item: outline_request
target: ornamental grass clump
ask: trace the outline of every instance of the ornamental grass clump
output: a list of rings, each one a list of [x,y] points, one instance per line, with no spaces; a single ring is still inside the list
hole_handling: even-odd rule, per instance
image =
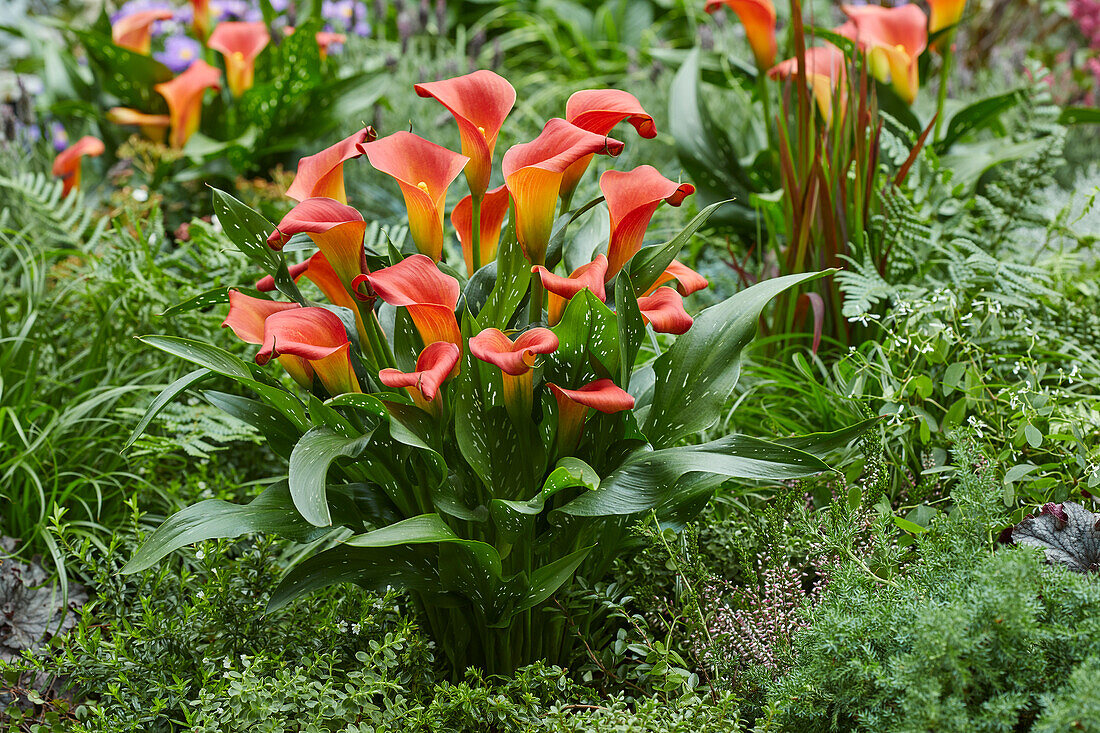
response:
[[[226,233],[267,275],[252,290],[232,289],[224,326],[256,348],[254,364],[242,361],[217,346],[188,339],[149,335],[144,342],[199,365],[155,400],[149,414],[211,374],[228,377],[255,393],[255,399],[209,391],[206,398],[261,431],[289,469],[248,505],[206,500],[169,517],[129,562],[129,573],[152,566],[176,548],[204,539],[259,531],[315,545],[274,591],[269,604],[276,609],[315,589],[349,581],[368,588],[405,587],[457,676],[470,664],[501,675],[540,658],[553,663],[569,655],[562,620],[549,614],[550,598],[579,572],[597,579],[629,542],[631,515],[655,511],[658,517],[691,517],[718,485],[732,478],[762,480],[796,479],[829,469],[820,457],[862,426],[775,443],[739,434],[684,446],[719,419],[738,379],[741,350],[753,336],[761,311],[775,295],[818,274],[800,274],[759,283],[692,317],[683,300],[707,281],[673,258],[715,207],[706,208],[667,244],[645,244],[647,223],[661,204],[679,205],[694,187],[669,180],[649,166],[604,173],[599,181],[611,216],[610,239],[595,253],[567,235],[570,223],[597,202],[568,211],[573,188],[593,157],[618,155],[625,143],[607,135],[626,120],[645,138],[655,134],[653,120],[629,93],[611,90],[580,91],[567,106],[567,119],[550,119],[535,140],[514,146],[502,155],[503,187],[491,189],[497,135],[517,96],[508,81],[490,71],[479,72],[415,88],[450,109],[462,132],[462,154],[403,130],[381,138],[368,128],[301,162],[290,195],[299,202],[276,226],[224,192],[215,191],[215,208]],[[376,251],[364,245],[365,219],[346,202],[342,167],[360,156],[394,180],[406,200],[411,246]],[[450,213],[466,262],[448,263],[447,193],[463,172],[469,193]],[[671,345],[655,354],[642,349],[647,329],[672,336],[652,340]],[[304,277],[324,299],[315,301],[298,289]],[[567,271],[562,262],[589,262]],[[290,265],[288,253],[309,258]]]

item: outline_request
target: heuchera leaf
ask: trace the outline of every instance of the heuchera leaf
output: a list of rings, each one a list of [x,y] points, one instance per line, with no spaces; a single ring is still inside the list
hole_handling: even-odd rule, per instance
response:
[[[1047,562],[1062,565],[1078,573],[1100,572],[1100,514],[1094,513],[1075,503],[1065,502],[1061,504],[1046,504],[1039,516],[1026,518],[1012,529],[1011,540],[1018,544],[1043,548]]]

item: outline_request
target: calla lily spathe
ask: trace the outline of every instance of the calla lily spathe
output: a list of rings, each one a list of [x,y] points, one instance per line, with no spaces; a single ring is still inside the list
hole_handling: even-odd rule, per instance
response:
[[[469,339],[470,353],[477,359],[501,368],[504,404],[518,426],[530,420],[533,403],[533,368],[536,364],[539,356],[554,353],[560,344],[556,334],[545,328],[533,328],[519,335],[514,342],[503,332],[495,328],[489,328]]]
[[[285,194],[290,198],[300,202],[308,198],[323,197],[333,199],[342,204],[347,204],[343,171],[344,162],[360,157],[363,153],[359,146],[372,141],[377,137],[372,127],[365,127],[332,146],[318,153],[299,159],[296,176]]]
[[[458,124],[462,152],[469,160],[465,167],[465,173],[472,196],[482,196],[488,188],[492,167],[493,154],[500,129],[515,103],[516,92],[509,82],[499,75],[489,70],[479,70],[469,74],[445,80],[415,84],[414,89],[420,97],[433,97],[449,110]]]
[[[453,372],[461,356],[461,349],[451,342],[436,342],[425,347],[418,356],[414,371],[406,372],[391,368],[380,370],[379,379],[385,386],[396,389],[405,388],[418,406],[430,413],[438,414],[438,403],[432,404],[440,388]]]
[[[919,57],[927,46],[928,34],[928,19],[924,12],[915,3],[890,8],[868,5],[861,6],[843,5],[842,10],[850,20],[835,31],[855,41],[868,56],[871,69],[877,79],[884,82],[889,81],[896,92],[908,104],[914,103],[919,87]]]
[[[203,95],[208,88],[220,88],[221,73],[201,59],[195,61],[180,75],[169,81],[155,85],[154,88],[168,103],[171,123],[170,143],[173,147],[182,148],[190,137],[200,126]]]
[[[441,272],[432,259],[424,255],[418,254],[407,258],[396,264],[358,277],[354,285],[368,284],[374,293],[385,302],[396,307],[406,308],[425,345],[440,341],[447,341],[461,348],[464,341],[454,313],[460,294],[460,286],[456,279]]]
[[[107,111],[107,119],[115,124],[138,126],[145,137],[155,142],[162,142],[171,121],[169,115],[155,114],[147,114],[131,108],[115,107]]]
[[[345,393],[362,391],[354,372],[350,358],[351,345],[340,318],[330,311],[321,307],[300,307],[275,312],[264,320],[264,338],[260,349],[255,358],[256,364],[265,365],[273,356],[290,355],[299,357],[307,361],[330,395],[334,396]]]
[[[607,280],[613,278],[640,249],[651,218],[661,203],[666,202],[673,206],[679,206],[687,196],[695,192],[694,186],[687,183],[679,183],[666,178],[652,166],[642,165],[630,171],[607,171],[600,177],[600,187],[605,197],[610,214],[611,233],[608,251]]]
[[[505,185],[484,193],[480,214],[480,261],[483,265],[495,259],[503,224],[509,209],[510,195]],[[451,212],[451,222],[459,238],[468,274],[473,275],[474,271],[473,244],[473,218],[472,195],[468,195],[461,199]]]
[[[539,275],[543,287],[549,295],[548,304],[548,322],[552,326],[559,322],[570,299],[586,289],[590,291],[602,302],[606,299],[605,285],[608,260],[603,254],[598,254],[594,260],[579,267],[567,277],[557,275],[540,265],[533,266],[531,271]]]
[[[56,156],[52,166],[52,175],[61,178],[63,184],[62,197],[68,196],[74,188],[79,188],[81,176],[81,166],[82,158],[86,156],[97,157],[105,153],[105,147],[102,141],[92,136],[84,136]]]
[[[648,139],[655,137],[657,133],[652,117],[647,113],[635,96],[622,90],[606,89],[580,90],[569,97],[566,107],[566,120],[582,129],[601,135],[608,135],[614,127],[625,120],[633,126],[641,137]],[[562,200],[570,200],[577,184],[587,169],[593,156],[589,153],[569,166],[564,174],[560,189]]]
[[[929,28],[929,34],[933,34],[943,29],[958,23],[964,12],[967,0],[928,0],[930,9]]]
[[[306,233],[323,253],[345,287],[354,293],[354,279],[366,271],[363,241],[366,224],[360,212],[356,209],[329,198],[310,198],[301,202],[283,217],[276,230],[268,236],[268,245],[279,251],[294,234]]]
[[[619,387],[610,379],[599,379],[574,390],[561,387],[552,383],[547,384],[556,399],[558,414],[556,444],[558,455],[570,455],[579,442],[589,409],[595,409],[607,414],[633,409],[635,401],[631,395]]]
[[[757,67],[762,72],[768,70],[774,63],[777,52],[776,31],[776,13],[774,5],[770,0],[706,0],[705,12],[712,13],[723,7],[728,7],[737,15],[745,29],[747,39],[754,55]]]
[[[831,124],[833,111],[833,93],[835,89],[841,90],[839,105],[842,111],[846,105],[846,60],[842,51],[832,45],[806,48],[805,53],[806,68],[804,74],[808,85],[827,124]],[[769,77],[776,79],[788,79],[797,77],[798,58],[790,58],[779,63],[768,72]]]
[[[268,317],[278,313],[300,308],[299,304],[273,301],[248,296],[235,290],[229,290],[230,308],[222,326],[230,328],[238,338],[247,343],[259,345],[264,342],[264,325]],[[308,362],[300,356],[286,354],[278,356],[278,361],[297,383],[308,389],[311,385],[313,380],[313,371]]]
[[[270,42],[270,35],[264,22],[220,22],[207,41],[208,48],[222,53],[226,68],[226,75],[229,88],[234,97],[238,97],[253,86],[254,80],[255,59]]]
[[[319,31],[315,33],[315,40],[318,46],[320,59],[324,61],[327,57],[331,46],[346,43],[346,34],[324,31]]]
[[[669,333],[679,335],[687,332],[693,324],[693,319],[685,310],[682,297],[675,289],[668,287],[658,287],[652,294],[638,298],[638,307],[645,322],[653,327],[654,331],[660,333]]]
[[[189,0],[192,7],[192,26],[197,36],[201,40],[205,40],[209,34],[210,26],[210,0]]]
[[[430,142],[412,133],[402,131],[358,146],[376,169],[393,177],[399,184],[406,204],[410,234],[419,251],[438,262],[442,258],[445,201],[448,188],[466,166],[469,158]]]
[[[709,282],[700,274],[677,260],[673,260],[657,279],[643,295],[650,295],[659,287],[671,281],[677,281],[676,290],[685,297],[709,286]]]
[[[129,14],[116,21],[112,26],[112,40],[116,45],[142,55],[150,55],[152,33],[151,28],[153,23],[160,20],[167,20],[173,17],[172,11],[167,9],[152,9]]]

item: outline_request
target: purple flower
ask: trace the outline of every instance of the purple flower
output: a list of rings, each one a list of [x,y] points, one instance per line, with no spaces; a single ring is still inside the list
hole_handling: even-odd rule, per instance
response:
[[[151,10],[165,10],[174,11],[175,9],[173,5],[165,0],[129,0],[118,9],[110,18],[112,24],[122,18],[137,12]]]
[[[61,123],[55,121],[50,124],[50,133],[53,146],[56,151],[60,152],[67,148],[69,144],[69,136]]]
[[[280,13],[284,12],[289,9],[290,4],[290,0],[271,0],[271,7],[275,12]]]
[[[249,11],[249,4],[244,0],[211,0],[210,5],[211,15],[219,20],[242,20]]]
[[[352,29],[352,33],[361,37],[369,37],[371,33],[371,25],[364,19],[356,22]]]
[[[164,45],[164,50],[153,55],[154,57],[174,72],[179,73],[185,70],[197,59],[201,57],[201,47],[198,41],[183,35],[175,35],[167,38]]]
[[[335,30],[342,31],[351,28],[354,22],[356,7],[354,0],[326,0],[322,1],[321,14],[324,19],[331,21]]]

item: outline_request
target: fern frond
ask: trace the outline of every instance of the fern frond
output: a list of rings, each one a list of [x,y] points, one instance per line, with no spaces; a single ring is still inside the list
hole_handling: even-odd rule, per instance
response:
[[[41,172],[23,172],[12,175],[0,175],[0,198],[3,202],[0,212],[0,222],[5,230],[21,239],[33,241],[46,248],[94,247],[110,222],[104,217],[98,217],[93,210],[85,205],[83,195],[75,189],[69,196],[62,198],[62,185],[60,181]]]

